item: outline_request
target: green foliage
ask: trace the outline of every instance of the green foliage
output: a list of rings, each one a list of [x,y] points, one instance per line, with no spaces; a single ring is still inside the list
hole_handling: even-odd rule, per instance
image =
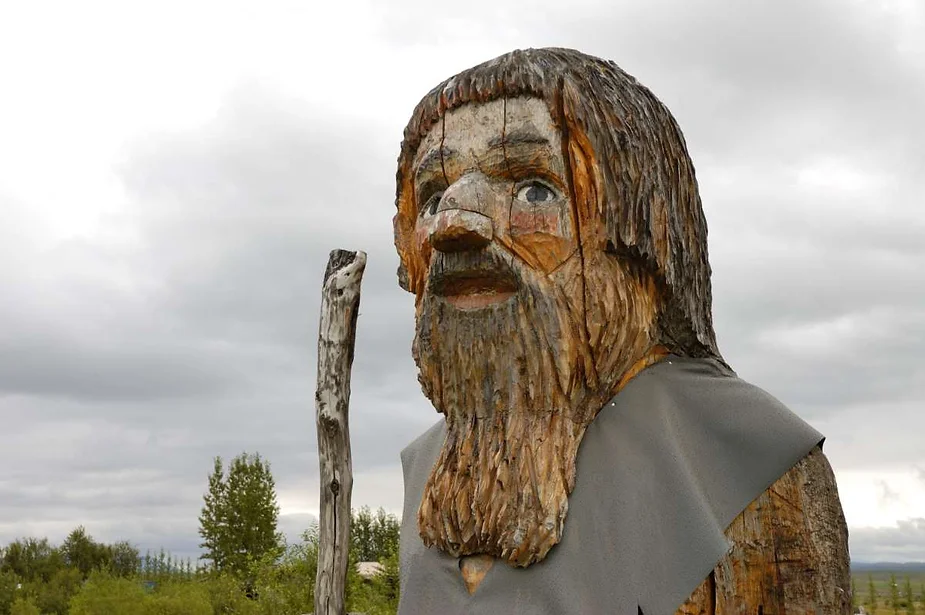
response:
[[[398,551],[400,524],[396,516],[387,514],[381,506],[374,515],[369,507],[364,507],[357,511],[352,511],[351,530],[351,549],[356,559],[361,562],[373,561],[380,562],[386,559]]]
[[[899,594],[899,588],[896,582],[895,574],[891,573],[890,578],[890,594],[891,598],[890,605],[893,608],[894,614],[898,613],[900,607]]]
[[[107,547],[109,553],[108,557],[109,569],[113,575],[123,577],[129,577],[137,573],[140,565],[140,557],[138,549],[127,541],[119,541]]]
[[[226,574],[216,573],[208,576],[198,582],[207,594],[214,615],[260,615],[259,605],[254,601],[246,597],[241,585],[240,581]]]
[[[137,551],[127,543],[118,543],[112,546],[96,542],[87,533],[83,526],[77,526],[68,536],[60,547],[60,551],[66,566],[77,569],[85,580],[93,570],[113,570],[116,565],[115,556],[119,557],[118,565],[120,569],[128,568],[122,576],[134,573],[138,564],[131,561],[133,554],[137,561]]]
[[[70,600],[70,615],[107,615],[117,613],[143,613],[146,595],[140,582],[118,577],[114,577],[103,572],[93,572],[77,594]]]
[[[108,545],[96,542],[88,535],[83,527],[79,527],[70,533],[59,548],[52,546],[47,539],[26,538],[14,541],[4,549],[0,564],[0,614],[10,613],[16,599],[21,597],[19,609],[29,609],[32,604],[44,615],[67,615],[69,611],[69,602],[79,590],[81,582],[95,570],[109,570],[118,571],[126,576],[133,575],[137,566],[137,551],[127,543]]]
[[[21,538],[0,549],[0,615],[105,615],[125,613],[135,615],[297,615],[313,611],[314,585],[318,567],[319,537],[317,525],[307,529],[298,544],[286,546],[276,528],[278,509],[269,465],[258,456],[241,455],[233,461],[226,476],[217,458],[200,522],[216,531],[202,535],[215,549],[208,569],[178,558],[162,549],[142,557],[131,543],[124,541],[111,544],[97,543],[81,525],[74,529],[58,548],[45,539]],[[398,566],[399,520],[380,508],[374,513],[366,506],[353,514],[346,593],[348,610],[374,615],[394,615],[397,609],[399,583]],[[358,561],[379,561],[384,571],[369,580],[359,576],[356,567]],[[250,522],[264,525],[262,532],[249,527]]]
[[[178,581],[171,581],[159,586],[154,593],[146,596],[145,610],[141,611],[146,615],[213,615],[213,609],[207,589],[200,584]]]
[[[318,566],[318,528],[314,525],[303,533],[301,542],[250,560],[244,574],[236,576],[214,570],[193,572],[191,561],[177,558],[167,552],[147,553],[139,574],[127,574],[131,563],[141,560],[132,546],[124,542],[124,566],[115,565],[118,557],[96,558],[100,553],[113,554],[119,552],[119,545],[98,545],[79,527],[58,550],[44,540],[23,539],[12,544],[10,565],[0,571],[0,615],[8,615],[12,612],[33,615],[103,615],[127,613],[133,615],[298,615],[313,611],[314,583]],[[377,542],[392,554],[380,560],[385,570],[371,579],[363,579],[356,570],[357,555],[351,551],[347,582],[347,609],[373,615],[395,615],[398,597],[398,577],[397,540]],[[397,520],[383,513],[369,516],[372,527],[388,530],[371,536],[389,536],[391,526],[397,526]],[[25,580],[12,570],[13,565],[29,574],[32,580]],[[58,566],[55,570],[47,569],[48,561]],[[91,568],[85,581],[82,572]]]
[[[851,604],[855,611],[859,604],[858,599],[858,595],[856,578],[852,577],[851,582]]]
[[[75,568],[63,568],[56,571],[48,583],[33,583],[24,585],[24,589],[34,596],[35,603],[43,615],[68,615],[69,600],[79,591],[83,578],[79,570]]]
[[[10,610],[10,615],[42,615],[42,613],[36,605],[31,597],[18,597],[12,604]]]
[[[914,596],[910,579],[907,575],[905,579],[903,595],[906,605],[906,611],[908,615],[915,615],[916,611],[914,600]]]
[[[169,581],[159,585],[154,592],[147,593],[139,581],[122,578],[105,572],[93,572],[77,594],[70,601],[70,615],[110,615],[118,613],[130,613],[134,615],[213,615],[213,609],[209,589],[202,584],[188,581]],[[244,613],[248,611],[236,610],[214,611],[216,613]]]
[[[185,566],[179,558],[174,558],[172,554],[161,548],[157,554],[153,556],[149,550],[143,558],[139,558],[140,563],[138,571],[144,580],[160,583],[181,580],[190,578],[192,573],[188,573],[186,569],[190,566],[188,560]]]
[[[208,490],[204,497],[204,505],[201,512],[199,532],[204,541],[199,546],[205,550],[202,558],[210,561],[214,569],[240,577],[244,575],[252,561],[261,559],[268,555],[279,555],[282,547],[282,535],[276,530],[279,508],[276,501],[275,486],[269,464],[257,454],[252,456],[243,453],[232,460],[226,476],[220,456],[215,458],[213,470],[208,479]]]
[[[63,567],[63,561],[60,551],[52,546],[47,539],[26,538],[12,542],[4,551],[2,561],[0,561],[0,570],[10,570],[24,581],[35,581],[48,582],[57,570]]]
[[[868,598],[867,605],[873,609],[877,606],[876,589],[872,575],[868,573]]]
[[[0,570],[0,613],[9,613],[11,607],[17,596],[17,586],[20,582],[20,577],[10,570]]]
[[[351,527],[351,547],[349,558],[346,591],[347,611],[362,612],[368,615],[392,615],[396,614],[399,592],[398,553],[400,522],[394,515],[389,515],[381,508],[373,515],[368,507],[364,507],[358,512],[353,512]],[[383,566],[382,572],[371,579],[365,579],[358,574],[356,564],[360,561],[377,561]]]
[[[367,615],[393,615],[397,612],[398,596],[398,567],[397,554],[386,559],[383,563],[384,568],[383,572],[369,580],[364,579],[354,572],[348,574],[347,599],[347,610],[353,612],[361,612]]]
[[[314,584],[317,572],[318,556],[318,538],[317,527],[313,527],[302,534],[302,543],[287,546],[282,555],[277,560],[267,557],[254,562],[250,571],[262,613],[270,615],[278,613],[305,613],[313,611],[314,591]]]
[[[371,581],[381,609],[377,610],[373,610],[369,606],[367,612],[371,615],[375,613],[390,614],[396,613],[398,604],[399,592],[399,573],[398,555],[397,551],[381,561],[384,570]]]

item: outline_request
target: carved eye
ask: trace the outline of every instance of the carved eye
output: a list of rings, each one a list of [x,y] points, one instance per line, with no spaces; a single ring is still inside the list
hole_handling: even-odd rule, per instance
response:
[[[546,184],[538,180],[531,180],[521,185],[517,190],[516,195],[516,199],[530,203],[537,203],[550,202],[556,200],[558,196],[557,192],[552,188]]]
[[[434,215],[436,212],[443,195],[443,191],[438,191],[430,196],[424,204],[420,211],[420,215],[422,218]]]

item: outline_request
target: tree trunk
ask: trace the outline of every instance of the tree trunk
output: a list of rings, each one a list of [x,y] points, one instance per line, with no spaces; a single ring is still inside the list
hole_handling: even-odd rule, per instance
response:
[[[345,590],[349,545],[352,483],[352,464],[349,437],[348,414],[351,369],[353,360],[357,318],[359,310],[360,287],[366,262],[366,253],[332,250],[323,280],[318,349],[317,389],[315,395],[320,474],[320,506],[318,566],[315,584],[314,614],[319,615],[345,615]]]

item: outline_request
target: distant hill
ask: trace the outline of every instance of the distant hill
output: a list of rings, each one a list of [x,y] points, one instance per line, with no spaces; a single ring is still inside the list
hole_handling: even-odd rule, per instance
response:
[[[851,570],[853,573],[864,572],[882,572],[913,573],[925,573],[925,562],[851,562]]]

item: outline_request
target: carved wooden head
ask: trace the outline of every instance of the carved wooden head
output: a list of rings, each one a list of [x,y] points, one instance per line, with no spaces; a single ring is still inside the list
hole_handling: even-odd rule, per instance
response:
[[[400,281],[416,298],[416,334],[413,349],[423,390],[447,420],[448,436],[425,489],[418,517],[423,541],[454,555],[486,553],[522,567],[541,560],[559,540],[575,478],[575,459],[584,430],[634,367],[664,348],[689,356],[717,355],[710,317],[709,267],[706,260],[706,229],[691,165],[679,130],[667,110],[644,88],[612,64],[573,51],[555,49],[514,52],[464,72],[436,87],[418,106],[406,131],[399,163],[395,239],[401,260]]]
[[[567,189],[575,198],[576,215],[585,224],[574,230],[584,253],[604,252],[649,271],[658,288],[658,340],[673,352],[686,356],[719,356],[712,324],[710,270],[707,255],[707,231],[694,172],[681,131],[667,108],[647,89],[613,63],[567,49],[531,49],[511,52],[465,71],[439,84],[419,102],[404,133],[397,176],[395,239],[402,262],[399,272],[400,285],[421,297],[428,261],[418,250],[415,234],[421,204],[415,176],[421,159],[422,144],[450,111],[474,103],[534,98],[544,103],[561,143]]]

